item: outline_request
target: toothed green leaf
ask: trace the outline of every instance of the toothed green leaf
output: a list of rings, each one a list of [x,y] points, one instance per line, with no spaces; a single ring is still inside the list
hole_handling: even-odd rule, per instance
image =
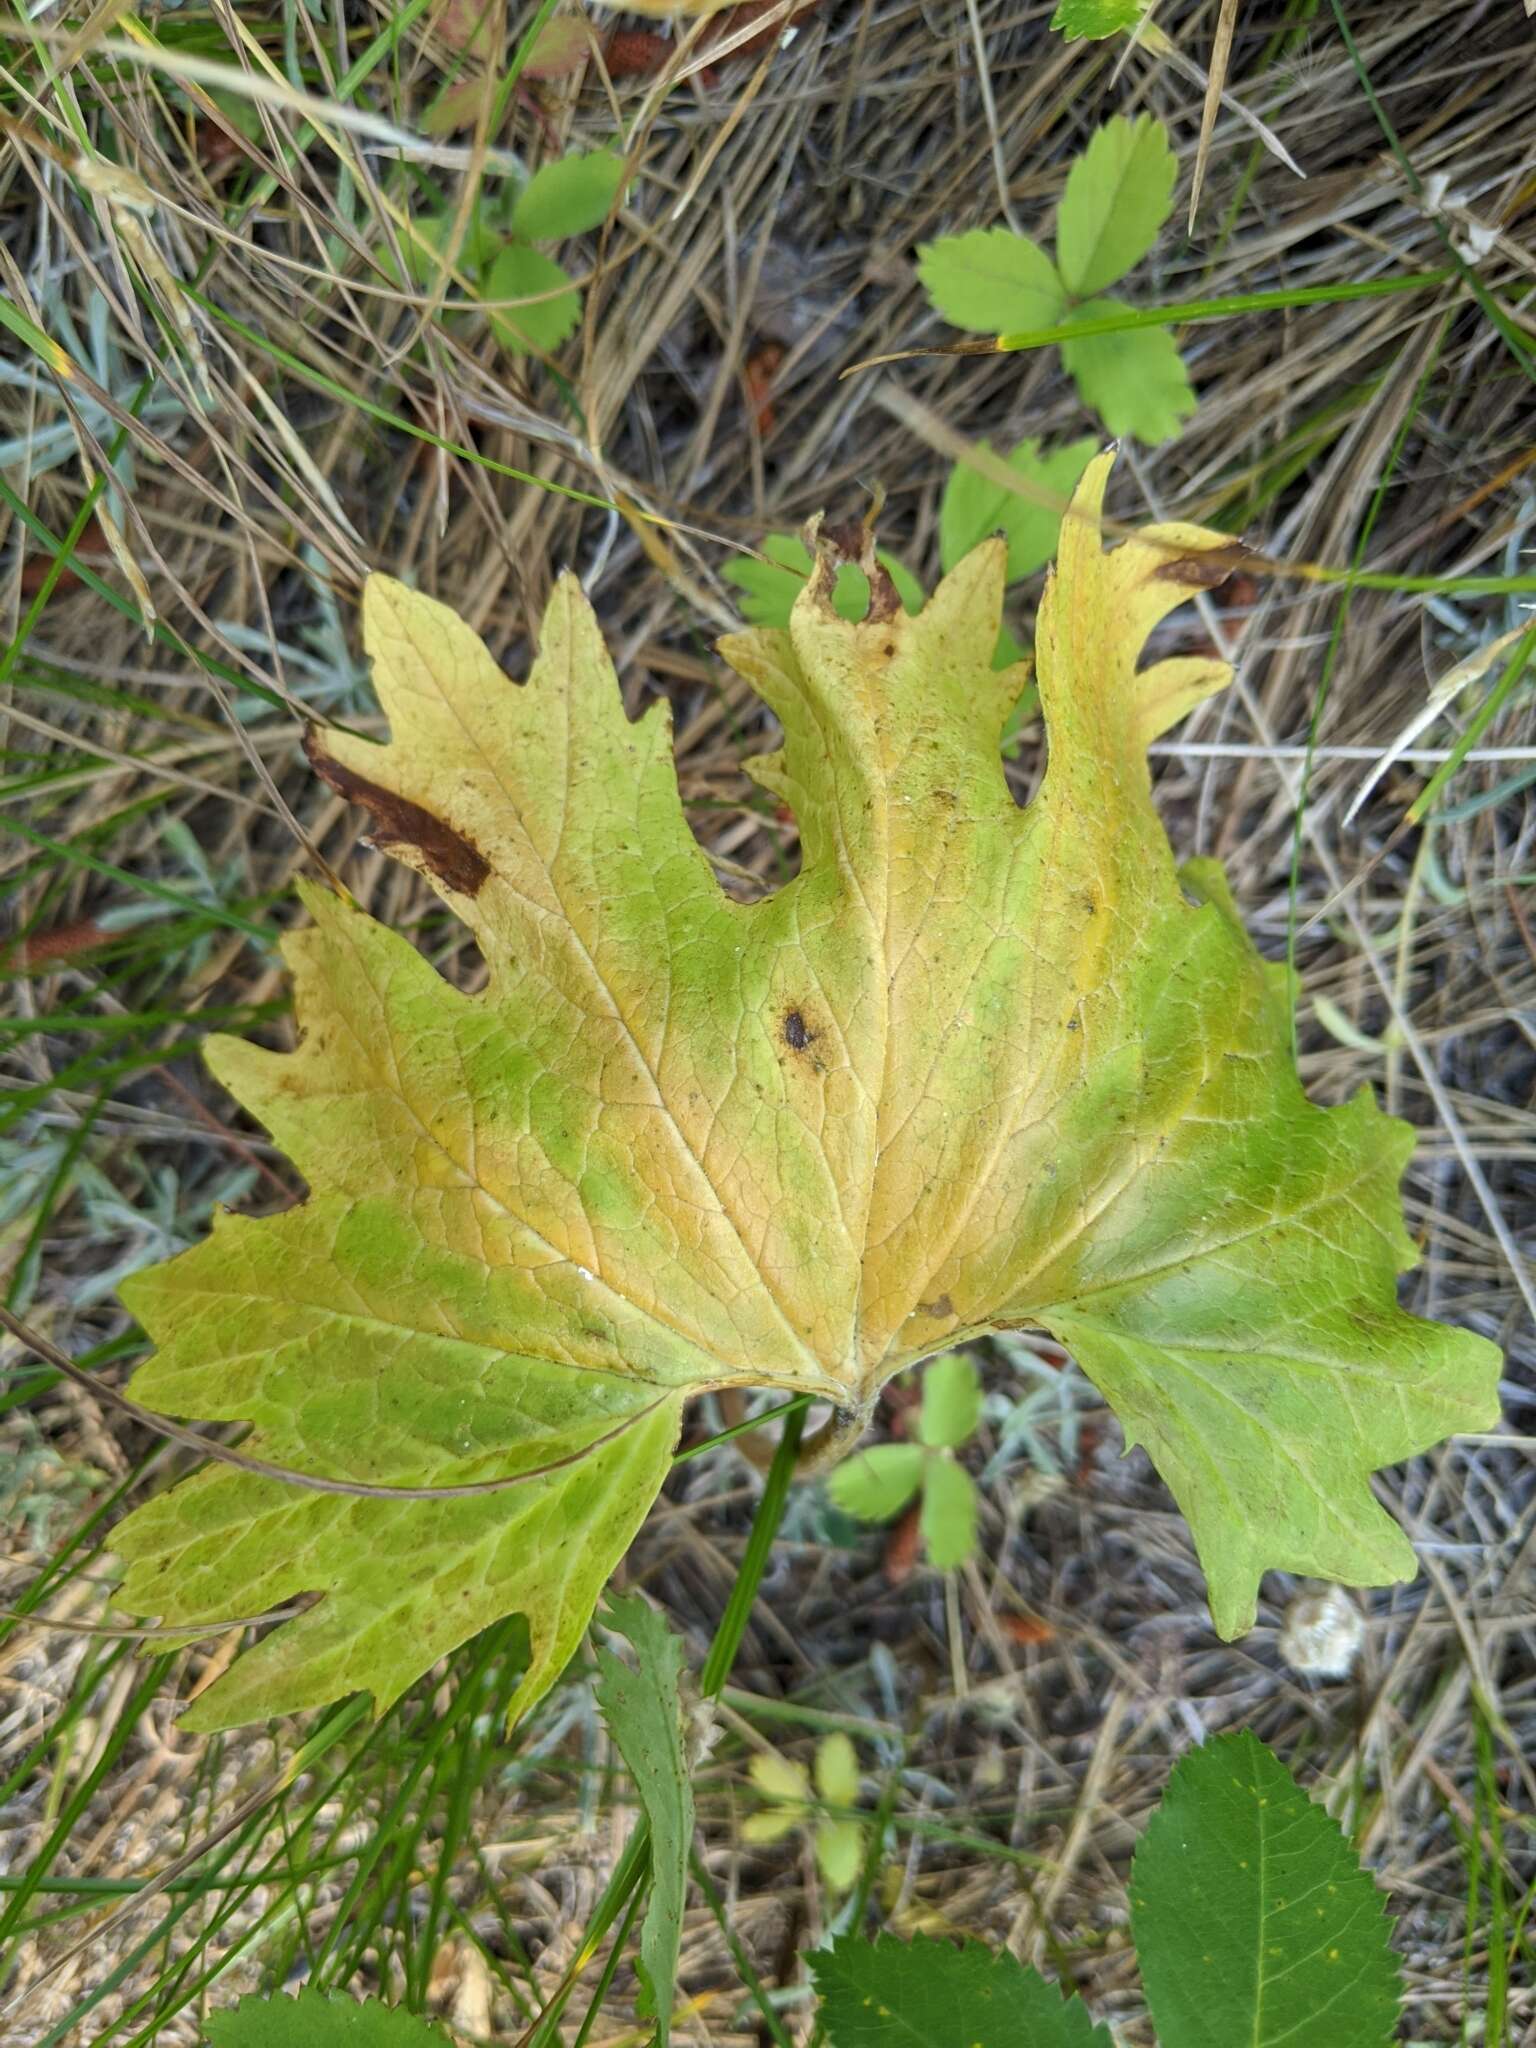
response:
[[[1140,328],[1064,341],[1062,357],[1085,404],[1097,412],[1112,434],[1135,437],[1152,447],[1170,438],[1196,409],[1196,400],[1173,336],[1163,328]],[[1077,317],[1088,318],[1125,310],[1121,301],[1107,298],[1090,301],[1078,309]]]
[[[970,331],[991,334],[1049,328],[1059,320],[1066,306],[1066,293],[1055,266],[1038,244],[1005,228],[994,227],[941,238],[918,249],[918,275],[936,309],[954,325]]]
[[[1109,2031],[1093,2024],[1079,1997],[1064,1998],[1058,1988],[1004,1950],[994,1953],[977,1942],[956,1945],[921,1936],[908,1943],[883,1933],[873,1943],[850,1935],[807,1958],[819,1995],[829,2048],[1114,2048]]]
[[[1066,289],[1078,300],[1095,296],[1126,274],[1150,249],[1171,210],[1178,165],[1163,125],[1149,114],[1131,121],[1117,115],[1100,127],[1071,166],[1057,218],[1057,263]]]
[[[1396,2038],[1401,1980],[1391,1951],[1385,1899],[1327,1812],[1312,1802],[1270,1751],[1246,1730],[1208,1740],[1181,1759],[1137,1849],[1130,1886],[1132,1927],[1146,1993],[1162,2048],[1295,2048],[1384,2048]]]

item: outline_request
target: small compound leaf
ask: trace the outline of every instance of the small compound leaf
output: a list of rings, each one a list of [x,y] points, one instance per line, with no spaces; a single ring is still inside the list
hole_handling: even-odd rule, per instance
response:
[[[625,160],[607,149],[565,156],[537,170],[516,201],[510,220],[511,232],[524,241],[560,240],[601,226],[613,208],[625,178]]]
[[[1097,412],[1111,432],[1118,436],[1134,436],[1151,447],[1171,437],[1195,410],[1197,402],[1175,342],[1167,328],[1143,328],[1082,337],[1062,343],[1063,362],[1075,381],[1084,403]],[[1089,318],[1125,310],[1123,302],[1103,297],[1077,309],[1078,317]]]
[[[244,1997],[235,2006],[209,2015],[203,2024],[208,2048],[448,2048],[447,2037],[436,2025],[417,2015],[374,1999],[359,2002],[343,1994],[328,1995],[306,1986],[296,1996]]]
[[[955,1449],[972,1435],[980,1418],[981,1394],[980,1377],[972,1360],[962,1353],[951,1353],[935,1359],[924,1369],[918,1435],[922,1443],[931,1448]]]
[[[924,1467],[921,1522],[923,1541],[930,1563],[937,1569],[950,1570],[968,1561],[975,1553],[977,1510],[976,1486],[966,1468],[947,1455],[936,1454],[928,1458]]]
[[[634,1669],[605,1647],[598,1648],[597,1702],[638,1791],[649,1825],[651,1884],[643,1922],[638,1970],[641,1986],[640,2013],[655,2020],[657,2048],[666,2048],[673,2004],[694,1823],[694,1804],[686,1754],[684,1712],[679,1691],[684,1649],[657,1613],[637,1595],[610,1597],[602,1620],[626,1638],[637,1652]]]
[[[1137,1848],[1130,1887],[1132,1928],[1149,2006],[1163,2048],[1229,2048],[1238,2040],[1255,2048],[1386,2048],[1396,2037],[1401,1982],[1391,1950],[1386,1901],[1327,1812],[1312,1802],[1273,1755],[1249,1731],[1215,1737],[1182,1759]]]
[[[1057,219],[1057,261],[1065,288],[1078,300],[1099,294],[1125,274],[1150,249],[1171,210],[1178,165],[1161,122],[1147,114],[1132,121],[1117,115],[1098,129],[1069,172]]]
[[[833,1504],[862,1522],[883,1522],[897,1516],[916,1495],[923,1478],[924,1452],[916,1443],[878,1445],[850,1456],[829,1475],[826,1487]]]
[[[581,293],[557,262],[522,242],[507,242],[483,272],[480,286],[487,301],[515,303],[496,305],[489,313],[490,326],[503,347],[513,354],[552,352],[574,331],[581,317]]]
[[[861,1823],[850,1819],[836,1820],[824,1819],[815,1827],[814,1846],[817,1864],[828,1887],[839,1893],[849,1891],[858,1879],[863,1857],[864,1833]]]
[[[924,1936],[905,1943],[884,1932],[873,1943],[852,1935],[806,1957],[822,2002],[822,2019],[829,2048],[930,2048],[1114,2048],[1109,2030],[1094,2024],[1079,1997],[1063,1998],[1059,1988],[1003,1950],[993,1952],[976,1941],[955,1945]]]
[[[1146,10],[1149,0],[1060,0],[1050,23],[1050,28],[1062,34],[1066,41],[1085,40],[1102,40],[1135,26]]]
[[[1048,328],[1058,323],[1066,306],[1066,293],[1054,265],[1038,244],[1003,227],[944,237],[918,248],[918,274],[934,306],[951,324],[973,332],[1000,334]]]
[[[764,538],[760,551],[771,559],[766,563],[744,556],[728,564],[722,573],[743,592],[741,615],[750,624],[787,628],[795,601],[806,588],[813,562],[804,541],[795,535],[773,533]],[[832,602],[836,616],[851,624],[864,620],[869,608],[869,580],[855,563],[844,561],[838,567]],[[897,559],[881,551],[878,559],[891,577],[904,610],[911,615],[921,610],[926,594],[909,569]]]
[[[860,1777],[856,1750],[847,1733],[835,1732],[825,1737],[818,1744],[815,1756],[815,1781],[818,1794],[827,1805],[840,1808],[854,1807],[859,1801]]]
[[[956,463],[946,485],[940,509],[940,550],[946,573],[986,537],[1002,531],[1008,546],[1008,581],[1018,581],[1041,567],[1055,551],[1063,512],[1098,444],[1094,438],[1085,438],[1042,453],[1037,440],[1022,441],[1006,459],[1010,467],[1018,471],[1025,490],[1010,492],[964,463]],[[976,445],[990,453],[989,443],[982,441]],[[1025,494],[1032,488],[1039,496]]]

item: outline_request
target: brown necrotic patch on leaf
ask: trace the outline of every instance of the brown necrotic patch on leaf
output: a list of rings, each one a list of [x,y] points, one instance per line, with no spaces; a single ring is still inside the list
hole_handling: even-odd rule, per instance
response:
[[[367,809],[373,820],[373,840],[383,850],[395,853],[413,848],[433,877],[455,893],[474,897],[491,874],[490,863],[471,840],[421,805],[362,776],[333,759],[326,750],[322,731],[311,725],[304,734],[304,752],[319,774],[344,798]]]
[[[1162,564],[1154,573],[1158,580],[1174,582],[1191,588],[1210,589],[1218,587],[1237,571],[1257,559],[1254,551],[1242,542],[1234,542],[1204,552],[1183,554]]]

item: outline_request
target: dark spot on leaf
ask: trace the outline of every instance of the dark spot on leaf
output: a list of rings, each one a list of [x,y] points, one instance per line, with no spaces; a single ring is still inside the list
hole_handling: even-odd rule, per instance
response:
[[[919,1312],[925,1316],[935,1319],[952,1318],[956,1313],[950,1295],[946,1292],[930,1302],[922,1302],[918,1304]]]
[[[1241,542],[1233,542],[1199,553],[1175,557],[1163,563],[1153,572],[1156,580],[1172,581],[1193,589],[1211,589],[1220,585],[1239,569],[1256,558],[1253,550]]]
[[[783,1033],[785,1040],[793,1050],[801,1051],[807,1047],[812,1037],[800,1012],[796,1009],[791,1009],[784,1018]]]
[[[343,797],[368,809],[373,821],[372,838],[382,851],[395,852],[404,848],[414,849],[430,873],[445,887],[461,895],[475,897],[491,873],[490,863],[472,841],[422,806],[396,792],[383,787],[339,763],[325,751],[323,734],[313,725],[305,730],[304,751],[317,772]]]

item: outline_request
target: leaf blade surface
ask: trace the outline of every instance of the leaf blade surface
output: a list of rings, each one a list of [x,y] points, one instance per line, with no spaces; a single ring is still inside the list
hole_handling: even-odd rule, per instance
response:
[[[1273,2048],[1304,2041],[1312,2048],[1383,2048],[1395,2038],[1401,1984],[1390,1946],[1386,1901],[1326,1812],[1311,1801],[1274,1755],[1246,1730],[1207,1741],[1181,1760],[1136,1852],[1131,1882],[1132,1929],[1148,2000],[1163,2048]]]
[[[1394,1188],[1412,1139],[1364,1097],[1328,1112],[1307,1103],[1290,1058],[1286,992],[1241,931],[1216,869],[1177,869],[1152,801],[1146,746],[1228,678],[1214,661],[1139,659],[1157,622],[1243,559],[1228,536],[1171,525],[1104,549],[1097,527],[1108,461],[1087,470],[1038,619],[1039,688],[1051,746],[1040,794],[1021,812],[1004,781],[999,739],[1024,677],[992,668],[1007,564],[1000,542],[974,550],[915,617],[882,599],[852,622],[831,601],[843,556],[824,543],[786,629],[731,635],[722,650],[778,717],[784,744],[750,769],[799,819],[801,872],[776,894],[745,904],[724,895],[682,812],[664,703],[630,723],[594,617],[571,578],[551,599],[531,676],[518,686],[451,612],[380,577],[366,587],[364,631],[392,740],[313,734],[310,758],[339,792],[371,811],[374,843],[419,872],[472,931],[489,971],[482,994],[457,992],[402,938],[323,890],[307,893],[314,926],[287,941],[302,1042],[288,1054],[215,1040],[210,1062],[310,1183],[307,1203],[273,1219],[223,1219],[206,1245],[134,1281],[128,1299],[162,1347],[135,1387],[165,1413],[253,1423],[252,1452],[339,1483],[410,1487],[517,1482],[467,1501],[381,1502],[213,1469],[140,1511],[121,1532],[133,1609],[200,1624],[309,1592],[326,1597],[267,1638],[198,1703],[198,1726],[222,1725],[366,1686],[382,1704],[495,1612],[526,1611],[534,1646],[521,1707],[552,1683],[666,1469],[684,1397],[715,1386],[771,1386],[861,1408],[894,1372],[992,1329],[1045,1328],[1070,1345],[1159,1463],[1193,1526],[1223,1633],[1247,1625],[1265,1566],[1373,1583],[1411,1566],[1411,1552],[1369,1494],[1371,1470],[1496,1413],[1497,1352],[1473,1336],[1418,1322],[1396,1307],[1395,1274],[1413,1261]],[[387,1575],[397,1552],[423,1575]]]
[[[1080,1998],[1063,1999],[1057,1987],[1004,1951],[992,1952],[976,1941],[955,1945],[922,1935],[907,1943],[885,1933],[872,1942],[847,1936],[807,1958],[823,2005],[822,2016],[831,2048],[1113,2048],[1109,2030],[1092,2022]]]

